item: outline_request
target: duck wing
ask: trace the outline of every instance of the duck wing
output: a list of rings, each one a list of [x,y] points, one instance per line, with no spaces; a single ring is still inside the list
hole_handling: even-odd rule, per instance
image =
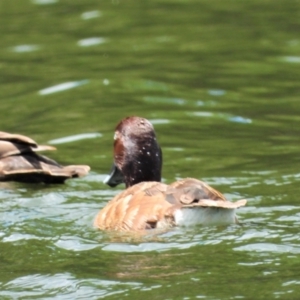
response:
[[[39,145],[33,146],[29,144],[10,142],[11,141],[6,141],[0,140],[0,159],[6,157],[16,155],[24,154],[33,152],[44,151],[51,151],[56,150],[56,148],[51,146],[45,145]]]
[[[32,139],[26,136],[18,134],[11,134],[6,132],[0,131],[0,140],[6,141],[14,143],[22,144],[26,144],[29,145],[33,147],[37,147],[37,143]]]
[[[47,183],[63,183],[66,179],[71,178],[80,177],[86,175],[90,170],[89,166],[81,165],[62,166],[55,161],[45,156],[34,153],[39,151],[56,150],[56,148],[48,145],[38,145],[35,141],[28,137],[23,135],[6,133],[7,132],[0,132],[0,181],[16,181],[32,183],[42,182]]]
[[[247,200],[243,199],[236,202],[231,202],[226,200],[225,196],[204,182],[197,179],[191,178],[187,178],[182,180],[174,182],[169,186],[174,188],[174,190],[169,190],[168,198],[170,202],[172,198],[174,203],[179,202],[185,207],[211,207],[232,209],[240,207],[246,205]]]
[[[165,193],[169,187],[163,183],[155,182],[143,182],[132,186],[114,197],[98,214],[95,219],[94,224],[97,227],[103,230],[132,231],[141,231],[156,228],[158,223],[163,220],[165,227],[172,227],[174,220],[171,211],[173,205],[165,200]]]
[[[234,203],[226,200],[223,195],[203,182],[196,179],[189,178],[168,185],[158,182],[144,182],[134,185],[117,195],[99,212],[94,221],[94,226],[102,230],[127,231],[143,231],[149,229],[166,229],[175,226],[175,211],[187,207],[210,207],[232,209],[242,206],[246,204],[246,200],[241,200]]]
[[[169,185],[179,190],[184,190],[188,197],[189,194],[198,193],[197,195],[198,199],[200,197],[204,199],[221,200],[226,201],[226,199],[224,195],[204,182],[194,178],[187,178],[180,180]]]

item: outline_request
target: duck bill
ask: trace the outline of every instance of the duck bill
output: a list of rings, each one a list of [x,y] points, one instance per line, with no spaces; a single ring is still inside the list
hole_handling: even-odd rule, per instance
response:
[[[124,178],[122,173],[119,169],[114,163],[111,169],[110,174],[105,178],[103,182],[111,187],[115,187],[120,184],[123,183],[124,183]]]

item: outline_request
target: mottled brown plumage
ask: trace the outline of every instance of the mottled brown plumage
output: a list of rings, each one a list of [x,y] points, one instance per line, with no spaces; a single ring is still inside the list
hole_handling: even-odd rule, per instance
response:
[[[186,208],[195,208],[199,207],[206,208],[234,209],[245,205],[247,200],[240,200],[236,202],[227,201],[222,194],[198,179],[188,178],[168,185],[158,182],[142,182],[132,186],[114,197],[98,214],[94,222],[95,226],[103,230],[134,231],[141,231],[155,228],[160,229],[169,228],[175,226],[176,222],[174,214],[176,210]]]
[[[80,177],[86,175],[90,170],[89,166],[83,165],[78,165],[62,166],[53,160],[49,159],[48,157],[37,154],[36,152],[50,150],[56,150],[56,148],[48,145],[38,145],[35,141],[28,137],[23,135],[6,133],[7,132],[0,132],[0,181],[15,181],[31,183],[37,183],[41,182],[48,183],[63,183],[66,179],[71,178]]]
[[[203,224],[225,224],[238,222],[235,213],[235,209],[245,205],[247,201],[241,200],[234,202],[227,201],[224,195],[200,180],[193,178],[188,178],[177,181],[169,185],[159,182],[161,177],[161,166],[162,158],[160,148],[157,142],[153,127],[148,120],[137,117],[130,117],[121,121],[116,127],[114,147],[114,166],[111,173],[105,183],[114,186],[124,181],[127,189],[116,196],[99,212],[93,224],[101,230],[134,231],[142,232],[152,229],[166,229],[178,225]]]
[[[168,185],[156,182],[143,182],[130,187],[119,194],[104,207],[97,216],[95,220],[95,225],[103,230],[111,230],[126,231],[130,230],[135,231],[140,231],[156,227],[158,221],[168,216],[168,210],[172,209],[172,204],[165,200],[164,192],[168,190]],[[172,226],[173,219],[171,217],[170,222],[170,226]]]

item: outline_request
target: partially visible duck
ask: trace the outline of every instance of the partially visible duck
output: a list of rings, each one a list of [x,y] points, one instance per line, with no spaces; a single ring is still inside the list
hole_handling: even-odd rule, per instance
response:
[[[117,195],[99,212],[93,224],[101,230],[136,231],[142,232],[149,229],[166,229],[177,225],[210,224],[228,224],[237,222],[235,209],[246,204],[246,200],[240,200],[234,203],[226,200],[222,194],[205,183],[197,179],[188,178],[177,181],[169,185],[161,183],[162,153],[152,125],[148,120],[138,117],[129,117],[122,120],[116,127],[114,138],[114,163],[111,173],[105,182],[112,187],[124,182],[127,189]]]
[[[0,181],[15,181],[31,183],[37,183],[41,182],[46,183],[63,183],[66,179],[84,176],[89,172],[90,167],[86,165],[78,165],[62,166],[53,160],[38,154],[35,152],[49,150],[54,150],[57,148],[46,145],[38,145],[35,141],[28,137],[23,135],[6,133],[7,132],[0,132]]]

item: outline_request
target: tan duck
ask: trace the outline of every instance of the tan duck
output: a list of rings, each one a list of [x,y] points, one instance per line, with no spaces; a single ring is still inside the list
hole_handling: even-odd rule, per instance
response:
[[[156,139],[154,128],[148,120],[138,117],[129,117],[124,119],[117,125],[114,137],[114,163],[111,173],[104,182],[113,187],[124,182],[127,189],[117,195],[99,212],[94,221],[94,225],[102,230],[146,232],[150,229],[165,229],[179,225],[189,226],[196,224],[229,224],[237,222],[236,209],[246,204],[247,200],[240,200],[234,203],[226,200],[222,194],[205,183],[197,179],[188,178],[177,181],[169,185],[161,183],[162,156],[161,149]]]
[[[28,137],[23,135],[6,133],[7,132],[0,132],[0,181],[15,181],[31,183],[37,183],[41,182],[46,183],[63,183],[66,179],[84,176],[89,172],[90,167],[85,165],[78,165],[62,166],[53,160],[38,154],[35,152],[49,150],[56,150],[56,148],[48,145],[38,145],[35,141]]]

